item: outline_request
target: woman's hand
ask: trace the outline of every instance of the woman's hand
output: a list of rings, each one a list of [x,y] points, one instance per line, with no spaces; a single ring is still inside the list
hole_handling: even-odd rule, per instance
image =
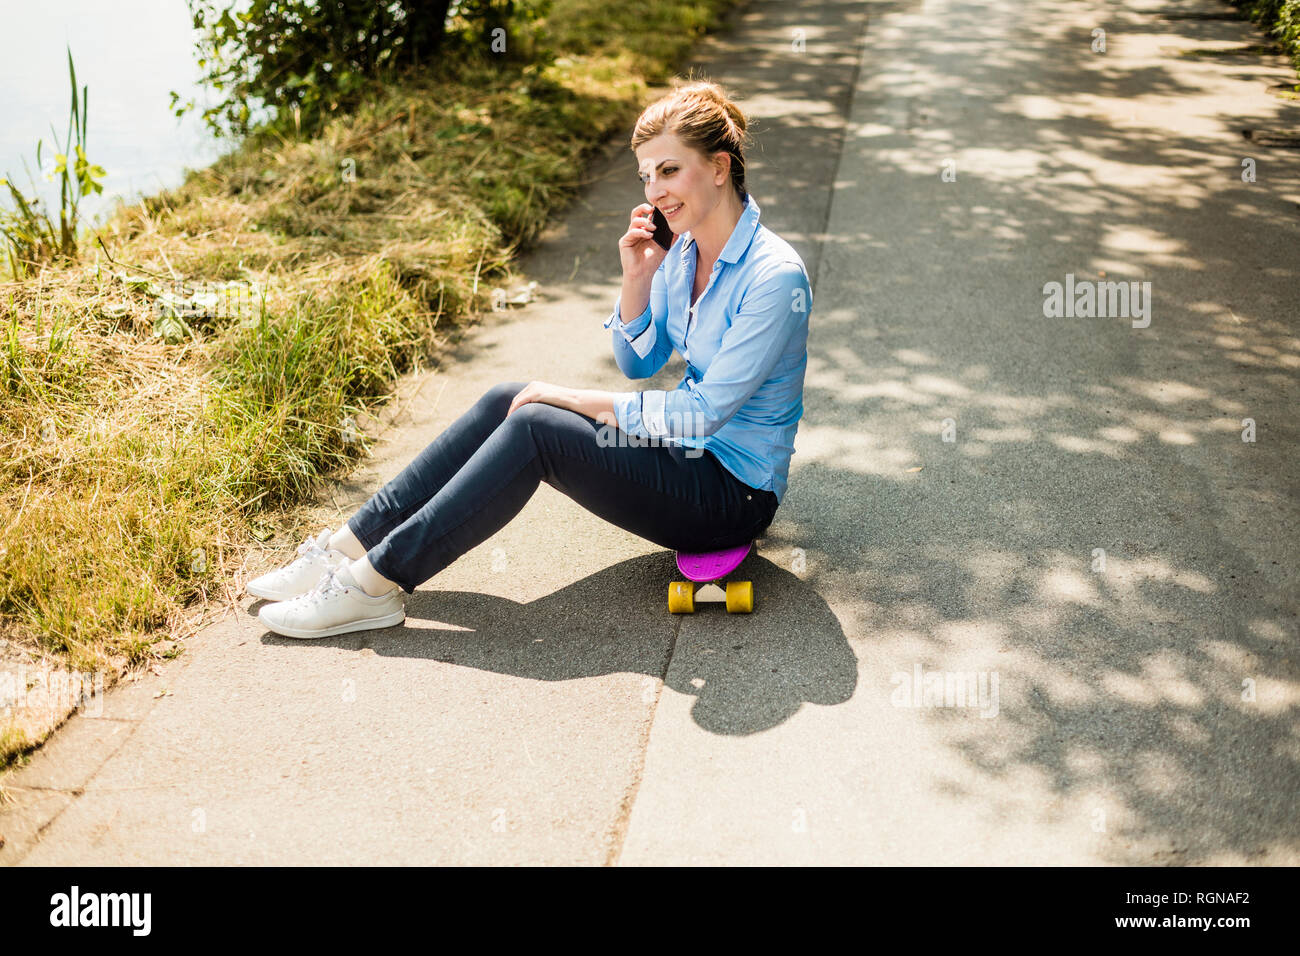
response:
[[[583,389],[574,389],[542,382],[532,381],[517,394],[507,412],[507,417],[519,408],[531,402],[538,402],[573,411],[606,425],[619,427],[613,404],[616,394],[611,392]]]
[[[643,284],[647,290],[651,280],[668,252],[654,241],[654,226],[651,217],[654,206],[647,202],[634,207],[631,213],[629,229],[619,240],[620,256],[624,278],[636,284]]]
[[[559,397],[559,387],[544,382],[532,381],[515,396],[507,412],[507,417],[520,407],[531,402],[538,402],[565,407],[555,400]]]

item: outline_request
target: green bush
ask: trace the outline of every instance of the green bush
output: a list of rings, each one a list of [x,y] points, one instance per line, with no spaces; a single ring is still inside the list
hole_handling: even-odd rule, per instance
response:
[[[1300,69],[1300,0],[1232,0],[1233,4],[1241,9],[1254,21],[1279,41],[1299,71]]]
[[[190,0],[199,65],[205,82],[221,99],[201,114],[213,131],[245,134],[258,123],[252,114],[261,106],[270,111],[262,120],[282,129],[313,132],[330,116],[354,107],[376,85],[406,71],[434,69],[442,58],[489,57],[500,63],[535,64],[552,58],[541,46],[536,22],[549,11],[552,0],[248,0]],[[194,108],[193,101],[181,105],[174,91],[171,104],[178,116]]]

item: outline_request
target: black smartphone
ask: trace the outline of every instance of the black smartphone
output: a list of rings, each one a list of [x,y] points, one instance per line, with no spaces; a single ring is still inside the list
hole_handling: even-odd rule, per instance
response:
[[[652,212],[652,221],[655,228],[654,239],[665,251],[670,248],[674,240],[674,235],[664,214],[655,205]]]

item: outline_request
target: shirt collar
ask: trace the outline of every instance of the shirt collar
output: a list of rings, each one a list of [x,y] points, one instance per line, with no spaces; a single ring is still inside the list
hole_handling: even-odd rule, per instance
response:
[[[758,226],[761,209],[759,205],[750,194],[746,193],[742,214],[719,256],[719,260],[734,264],[740,259],[750,244]],[[681,255],[684,262],[689,254],[691,245],[695,242],[695,238],[689,230],[683,236]]]

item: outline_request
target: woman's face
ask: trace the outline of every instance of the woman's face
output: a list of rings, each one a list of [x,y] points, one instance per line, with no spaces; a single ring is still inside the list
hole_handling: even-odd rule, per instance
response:
[[[723,198],[729,175],[725,153],[716,164],[710,162],[700,153],[682,143],[674,134],[664,133],[644,143],[636,149],[640,177],[645,185],[645,198],[664,213],[673,232],[681,235],[706,218]]]

